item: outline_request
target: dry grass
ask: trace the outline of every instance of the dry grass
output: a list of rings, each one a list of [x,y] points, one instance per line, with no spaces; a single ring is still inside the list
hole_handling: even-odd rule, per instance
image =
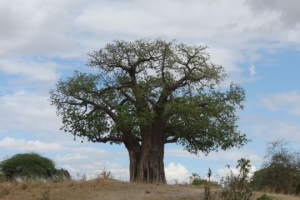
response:
[[[77,181],[65,181],[54,183],[56,182],[45,182],[31,181],[14,183],[12,182],[6,182],[0,183],[0,199],[9,200],[76,200],[88,199],[93,200],[141,200],[139,199],[164,200],[173,199],[190,200],[203,199],[204,191],[203,187],[200,187],[188,185],[161,185],[143,184],[123,182],[101,177],[100,176],[93,180],[87,181],[84,179]],[[300,198],[298,197],[282,195],[276,196],[283,200],[295,200]],[[255,199],[264,193],[256,193],[253,199]],[[220,189],[212,188],[213,194]]]
[[[108,199],[110,200],[119,199],[178,199],[181,195],[182,199],[187,199],[184,197],[193,197],[190,195],[181,194],[180,189],[187,186],[177,186],[157,185],[130,183],[107,179],[97,178],[95,180],[89,181],[64,181],[56,183],[52,182],[37,182],[37,181],[17,183],[9,182],[0,183],[0,199],[15,200],[27,199],[34,200],[65,200],[70,199],[74,200],[91,199]],[[195,187],[188,187],[192,190],[186,190],[195,196],[196,196],[202,192],[200,190],[195,193]]]
[[[252,198],[256,200],[256,199],[264,194],[268,194],[266,195],[273,197],[274,199],[275,200],[299,200],[300,198],[299,196],[292,195],[278,194],[272,193],[258,192],[254,192],[254,194]]]

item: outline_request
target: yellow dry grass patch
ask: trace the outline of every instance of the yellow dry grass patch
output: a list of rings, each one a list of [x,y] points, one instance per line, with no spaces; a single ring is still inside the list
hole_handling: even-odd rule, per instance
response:
[[[55,182],[28,181],[24,182],[6,182],[0,183],[0,199],[9,200],[81,200],[85,199],[90,200],[146,200],[166,200],[173,199],[190,200],[203,199],[204,195],[204,191],[203,187],[200,187],[188,185],[163,185],[145,184],[131,183],[100,178],[89,181],[82,180],[80,181],[63,181],[55,183]],[[283,195],[272,195],[270,196],[276,196],[283,200],[294,200],[299,199],[299,197]],[[255,193],[253,199],[256,199],[264,193]],[[221,189],[213,188],[212,193],[218,192]]]

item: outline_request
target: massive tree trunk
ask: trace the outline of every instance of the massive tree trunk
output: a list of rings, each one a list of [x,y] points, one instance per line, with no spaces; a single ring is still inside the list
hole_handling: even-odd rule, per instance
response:
[[[142,130],[142,139],[141,144],[138,145],[141,148],[137,148],[137,143],[132,141],[129,143],[125,143],[126,148],[128,149],[130,160],[130,183],[135,181],[147,183],[166,184],[166,179],[164,169],[164,136],[162,133],[162,122],[159,120],[154,121],[151,125],[146,128]]]
[[[130,182],[135,182],[135,181],[147,183],[155,183],[159,184],[160,183],[165,184],[166,182],[165,174],[164,169],[164,161],[163,163],[164,155],[164,151],[163,149],[159,151],[151,149],[147,149],[144,153],[129,152],[130,162]]]

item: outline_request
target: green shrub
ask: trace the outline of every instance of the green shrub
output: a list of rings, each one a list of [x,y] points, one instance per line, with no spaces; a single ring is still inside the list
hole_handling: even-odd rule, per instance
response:
[[[258,198],[256,199],[259,200],[273,200],[273,197],[269,196],[265,194],[264,194]]]
[[[3,182],[7,181],[7,177],[2,173],[0,173],[0,183]]]
[[[250,160],[249,160],[242,158],[238,161],[237,169],[238,167],[239,169],[240,174],[238,175],[234,175],[229,165],[227,166],[230,172],[230,174],[225,177],[224,176],[221,180],[221,184],[223,188],[220,194],[221,199],[226,200],[250,200],[250,199],[252,195],[252,191],[251,184],[250,186],[248,179],[247,181],[247,176],[250,171],[251,166],[250,164]]]
[[[206,180],[200,179],[196,178],[198,179],[194,179],[192,182],[192,185],[199,186],[200,185],[204,185],[206,182]]]
[[[248,184],[243,180],[238,177],[240,176],[234,176],[231,171],[231,174],[221,179],[221,184],[224,186],[220,194],[221,199],[226,200],[250,200],[250,198],[252,195],[252,190]]]
[[[23,154],[17,154],[11,157],[6,159],[0,163],[0,170],[3,175],[8,179],[10,180],[23,179],[50,179],[48,178],[55,179],[62,178],[63,176],[62,172],[61,171],[56,169],[53,161],[47,158],[43,157],[36,153],[27,153]]]

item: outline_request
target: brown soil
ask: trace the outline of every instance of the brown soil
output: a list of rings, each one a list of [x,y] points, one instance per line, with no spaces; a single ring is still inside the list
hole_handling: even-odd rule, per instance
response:
[[[204,191],[203,187],[199,187],[187,185],[158,185],[144,184],[130,183],[113,180],[97,179],[92,181],[68,181],[56,183],[31,182],[13,183],[6,182],[4,183],[0,183],[0,199],[11,200],[86,200],[145,200],[149,199],[154,200],[190,200],[203,199],[204,195]],[[292,195],[268,194],[269,195],[284,200],[295,200],[300,198]],[[252,199],[256,199],[264,193],[256,192],[255,193]],[[213,195],[217,193],[221,190],[213,187],[212,191]]]

